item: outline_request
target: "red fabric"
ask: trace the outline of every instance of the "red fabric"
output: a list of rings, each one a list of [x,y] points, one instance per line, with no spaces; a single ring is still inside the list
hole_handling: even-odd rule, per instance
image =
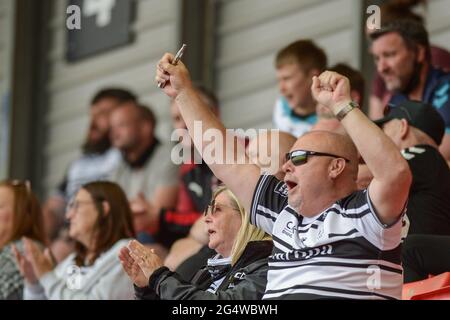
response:
[[[179,182],[178,197],[176,206],[175,211],[168,210],[166,213],[165,219],[167,223],[172,223],[186,226],[193,225],[196,220],[202,215],[202,212],[195,211],[195,207],[193,202],[186,187],[183,182],[182,178],[185,174],[194,169],[198,164],[180,164],[179,175],[180,175]]]
[[[179,225],[188,226],[193,225],[197,219],[201,216],[201,213],[197,212],[198,211],[184,212],[179,212],[167,211],[166,213],[166,217],[165,219],[167,223],[171,223]]]
[[[179,174],[179,184],[178,197],[176,207],[176,211],[181,213],[190,212],[195,212],[195,208],[192,200],[187,189],[183,182],[182,177],[187,173],[197,166],[197,164],[182,164],[180,165]]]

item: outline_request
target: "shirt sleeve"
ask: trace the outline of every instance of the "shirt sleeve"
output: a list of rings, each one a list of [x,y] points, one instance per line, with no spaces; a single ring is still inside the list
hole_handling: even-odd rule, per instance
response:
[[[259,180],[253,197],[250,215],[250,219],[251,223],[263,230],[268,234],[272,235],[273,226],[279,213],[280,213],[287,204],[287,188],[285,183],[270,175],[262,175]]]
[[[404,223],[404,216],[406,211],[404,208],[397,221],[389,225],[385,224],[381,222],[375,209],[372,204],[368,190],[363,190],[354,193],[342,201],[341,202],[344,217],[351,219],[355,227],[368,241],[381,250],[391,250],[396,248],[401,242],[402,230]]]

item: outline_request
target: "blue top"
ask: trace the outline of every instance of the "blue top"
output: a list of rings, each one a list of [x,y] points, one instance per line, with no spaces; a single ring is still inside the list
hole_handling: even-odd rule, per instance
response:
[[[301,116],[295,113],[289,105],[287,101],[284,97],[280,97],[276,102],[273,117],[274,127],[282,131],[288,132],[297,137],[298,137],[309,131],[312,127],[317,121],[317,117],[316,112],[305,116]]]
[[[436,68],[430,67],[427,77],[426,83],[422,98],[422,101],[431,104],[436,108],[443,118],[446,126],[446,134],[450,134],[450,73],[444,71]],[[407,95],[401,93],[397,93],[390,99],[389,103],[395,106],[396,105],[404,101],[409,99]]]

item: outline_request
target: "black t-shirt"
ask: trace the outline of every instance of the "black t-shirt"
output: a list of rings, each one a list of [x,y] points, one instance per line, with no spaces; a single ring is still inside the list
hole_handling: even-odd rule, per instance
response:
[[[408,234],[423,234],[450,235],[450,170],[445,160],[436,148],[428,145],[419,145],[402,150],[402,154],[409,164],[413,177],[407,209],[407,215],[410,221],[410,225]]]

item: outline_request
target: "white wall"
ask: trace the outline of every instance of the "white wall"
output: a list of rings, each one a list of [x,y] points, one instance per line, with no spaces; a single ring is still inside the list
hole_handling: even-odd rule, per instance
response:
[[[11,70],[13,55],[13,37],[14,15],[14,4],[13,0],[2,0],[0,3],[0,180],[5,179],[8,175],[9,157],[10,131],[10,99],[11,81]]]
[[[100,89],[107,86],[120,86],[128,88],[136,92],[143,102],[152,106],[159,121],[157,134],[163,138],[167,139],[170,126],[169,118],[168,99],[154,84],[154,73],[156,64],[162,54],[168,51],[173,52],[177,49],[179,36],[178,31],[180,4],[179,0],[138,0],[136,19],[132,27],[135,34],[135,40],[132,44],[85,59],[73,64],[69,64],[65,61],[66,41],[66,1],[53,0],[53,9],[52,18],[48,24],[48,32],[51,40],[46,63],[48,64],[50,78],[47,87],[47,92],[49,99],[44,126],[47,133],[45,142],[42,150],[45,164],[43,182],[44,189],[49,192],[56,186],[62,177],[69,163],[78,155],[87,130],[89,103],[93,95]]]
[[[222,104],[221,113],[226,124],[230,127],[267,127],[271,125],[271,120],[273,105],[278,93],[275,76],[274,61],[276,52],[293,41],[304,38],[311,38],[326,51],[330,65],[339,62],[345,62],[355,67],[359,67],[358,39],[360,8],[360,0],[281,0],[271,1],[249,0],[228,0],[220,2],[218,34],[218,55],[215,67],[218,92]]]
[[[431,44],[439,46],[448,50],[450,50],[450,0],[430,0],[427,9],[425,13],[427,28],[430,34],[430,40]]]

